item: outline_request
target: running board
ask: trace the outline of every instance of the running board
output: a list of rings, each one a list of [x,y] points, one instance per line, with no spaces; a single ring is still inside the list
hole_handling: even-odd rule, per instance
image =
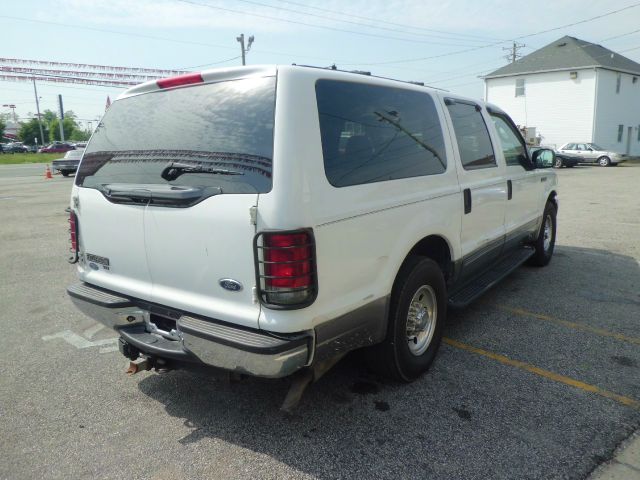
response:
[[[449,307],[456,308],[461,308],[467,306],[488,290],[494,286],[521,265],[534,254],[534,249],[527,247],[523,247],[500,261],[495,266],[472,281],[450,297],[448,303]]]

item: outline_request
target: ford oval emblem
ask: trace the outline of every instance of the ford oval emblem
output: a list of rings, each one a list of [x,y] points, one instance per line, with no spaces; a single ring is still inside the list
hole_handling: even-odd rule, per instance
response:
[[[91,263],[90,261],[89,266],[92,270],[98,270],[99,268],[99,267],[96,263],[92,262]]]
[[[220,279],[219,282],[220,286],[225,289],[231,291],[238,292],[236,291],[241,291],[243,288],[242,284],[235,280],[226,278],[224,279]]]

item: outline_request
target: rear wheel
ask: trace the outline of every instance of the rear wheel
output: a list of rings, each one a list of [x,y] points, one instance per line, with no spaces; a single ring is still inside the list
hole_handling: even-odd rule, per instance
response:
[[[447,311],[446,287],[444,277],[438,264],[429,258],[417,257],[410,257],[405,262],[396,280],[391,298],[387,336],[383,343],[369,350],[369,365],[380,373],[400,381],[407,382],[413,381],[428,369],[434,359],[442,339],[442,333]]]
[[[554,251],[556,235],[556,216],[557,214],[555,205],[551,202],[547,202],[543,216],[543,221],[537,238],[533,244],[535,251],[534,255],[530,257],[527,263],[534,266],[546,266],[550,261]]]
[[[602,167],[606,167],[610,165],[611,163],[610,158],[606,156],[601,156],[603,157],[598,158],[598,164]]]
[[[62,170],[61,173],[64,177],[68,177],[70,174],[70,172],[68,171]]]

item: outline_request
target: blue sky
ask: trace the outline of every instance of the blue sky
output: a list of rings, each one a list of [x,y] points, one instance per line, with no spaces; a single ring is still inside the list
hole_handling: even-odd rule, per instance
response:
[[[509,46],[512,39],[586,19],[635,4],[635,0],[575,0],[524,2],[500,0],[386,0],[321,1],[299,0],[23,0],[5,2],[0,13],[1,57],[120,66],[180,69],[220,62],[219,66],[240,65],[240,59],[228,60],[239,55],[238,34],[255,35],[255,42],[246,59],[249,64],[292,63],[326,66],[336,63],[339,68],[369,70],[378,75],[418,81],[476,98],[483,97],[482,80],[476,77],[506,64],[504,47]],[[639,6],[613,15],[543,34],[528,36],[517,41],[526,45],[520,53],[527,54],[564,35],[570,35],[603,45],[640,63],[640,48],[624,51],[640,46],[640,10]],[[107,95],[114,99],[122,89],[38,82],[41,109],[56,109],[57,94],[63,94],[65,109],[73,110],[82,120],[95,119],[103,113]],[[17,104],[16,114],[24,119],[35,110],[32,84],[2,81],[0,85],[0,104]],[[437,58],[408,61],[444,55]],[[475,49],[465,53],[454,52]]]

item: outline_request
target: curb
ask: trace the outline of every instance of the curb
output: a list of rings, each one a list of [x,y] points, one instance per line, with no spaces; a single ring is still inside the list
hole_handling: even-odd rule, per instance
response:
[[[640,430],[633,434],[617,448],[612,459],[596,468],[588,478],[587,480],[640,480]]]

